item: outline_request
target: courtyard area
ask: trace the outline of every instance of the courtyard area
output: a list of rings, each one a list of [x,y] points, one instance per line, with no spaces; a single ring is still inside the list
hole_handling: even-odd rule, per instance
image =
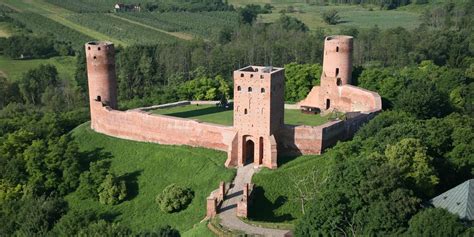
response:
[[[180,106],[168,108],[160,109],[153,110],[152,112],[156,114],[160,114],[165,115],[186,118],[191,118],[196,119],[200,121],[211,123],[226,125],[230,126],[233,125],[233,110],[229,109],[221,108],[214,105],[186,105],[184,106]],[[326,123],[328,120],[328,116],[322,116],[318,114],[304,114],[299,111],[301,110],[285,109],[285,124],[294,125],[300,125],[317,126]]]

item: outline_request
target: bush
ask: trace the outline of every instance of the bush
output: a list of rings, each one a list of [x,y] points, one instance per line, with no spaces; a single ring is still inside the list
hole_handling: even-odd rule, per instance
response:
[[[193,191],[189,188],[184,188],[179,186],[175,184],[171,184],[164,189],[163,192],[156,197],[156,201],[160,207],[161,210],[168,213],[177,212],[186,208],[188,204],[192,201],[194,195]]]
[[[443,209],[435,208],[429,208],[419,212],[413,216],[409,222],[409,227],[407,232],[408,236],[433,236],[431,237],[440,236],[459,236],[463,232],[465,228],[461,223],[456,215],[452,214],[447,211]]]
[[[123,180],[118,179],[114,174],[109,173],[105,178],[105,179],[98,189],[99,198],[99,202],[103,204],[114,205],[125,199],[127,195],[127,191],[125,181]]]
[[[333,25],[337,24],[339,22],[340,18],[337,10],[330,10],[322,13],[322,17],[325,23],[326,22],[328,24]]]

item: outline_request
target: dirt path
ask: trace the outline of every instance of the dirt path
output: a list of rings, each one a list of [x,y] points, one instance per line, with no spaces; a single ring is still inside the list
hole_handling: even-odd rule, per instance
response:
[[[228,198],[224,201],[219,211],[219,216],[221,220],[221,224],[226,227],[230,229],[243,231],[248,234],[253,234],[267,236],[283,236],[290,231],[286,230],[270,229],[253,226],[246,223],[239,219],[236,215],[236,211],[237,203],[242,197],[243,189],[245,183],[250,183],[253,175],[257,170],[252,167],[252,165],[248,165],[243,167],[238,167],[237,174],[233,182],[233,187],[229,191],[227,195]]]
[[[117,18],[124,21],[147,28],[153,30],[170,35],[184,40],[192,40],[193,38],[193,36],[192,35],[181,32],[171,32],[167,31],[148,25],[132,20],[122,17],[119,16],[115,14],[108,14],[109,16]]]

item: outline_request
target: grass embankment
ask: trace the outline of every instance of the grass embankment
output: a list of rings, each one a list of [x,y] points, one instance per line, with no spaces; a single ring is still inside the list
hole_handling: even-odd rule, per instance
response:
[[[200,121],[219,124],[231,126],[233,123],[233,109],[227,109],[219,108],[213,105],[187,105],[185,106],[180,106],[162,109],[158,109],[153,111],[153,113],[186,118],[191,118],[196,119]],[[285,124],[296,125],[302,125],[317,126],[323,124],[328,121],[328,118],[317,115],[304,114],[297,110],[291,110],[287,109],[285,112]]]
[[[93,200],[80,200],[74,192],[66,197],[71,209],[87,210],[91,209],[101,212],[106,212],[112,217],[135,230],[153,229],[158,226],[169,225],[177,229],[186,236],[197,236],[194,234],[209,233],[198,223],[204,218],[206,209],[206,198],[210,192],[218,187],[220,181],[229,181],[235,176],[235,170],[225,168],[224,163],[227,155],[223,152],[201,148],[194,148],[186,146],[169,146],[140,142],[129,141],[111,137],[93,132],[89,127],[89,122],[75,129],[72,134],[80,147],[81,151],[88,153],[91,158],[111,158],[111,171],[126,178],[128,184],[129,194],[126,201],[114,206],[107,206]],[[161,211],[155,201],[155,197],[167,186],[172,183],[191,187],[195,195],[190,205],[184,210],[178,213],[168,214]]]
[[[4,56],[0,56],[0,75],[4,74],[9,80],[14,81],[21,79],[22,74],[29,70],[37,67],[42,64],[50,64],[54,65],[57,69],[60,76],[58,77],[73,80],[76,66],[76,58],[71,56],[54,57],[47,59],[18,60],[14,60]]]
[[[303,179],[312,180],[314,174],[314,179],[317,183],[321,183],[327,175],[329,165],[332,161],[323,155],[319,156],[315,155],[306,155],[295,158],[291,157],[279,158],[283,164],[276,170],[263,169],[258,173],[253,176],[252,182],[256,185],[253,208],[250,211],[250,215],[249,219],[259,226],[259,222],[273,222],[271,223],[263,223],[262,226],[284,228],[289,228],[294,221],[302,216],[301,203],[298,197],[299,192],[294,183]],[[279,226],[278,223],[288,223]]]

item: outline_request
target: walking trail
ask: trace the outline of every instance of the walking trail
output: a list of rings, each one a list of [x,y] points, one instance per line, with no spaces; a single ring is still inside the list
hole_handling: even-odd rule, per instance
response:
[[[242,198],[243,190],[245,183],[250,183],[253,175],[257,170],[251,165],[246,165],[246,166],[238,168],[237,173],[230,190],[229,190],[223,203],[219,211],[219,216],[221,220],[221,225],[234,230],[239,230],[249,234],[268,236],[286,236],[284,235],[290,231],[284,230],[263,228],[251,225],[244,222],[236,216],[237,202]]]

